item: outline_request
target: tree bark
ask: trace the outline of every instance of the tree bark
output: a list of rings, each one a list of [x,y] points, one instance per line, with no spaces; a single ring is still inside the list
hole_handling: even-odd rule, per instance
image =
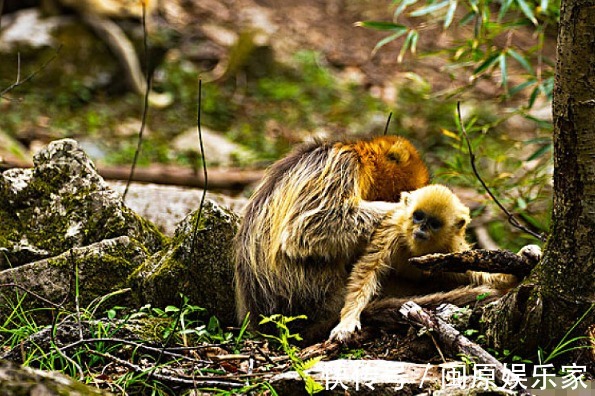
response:
[[[498,349],[508,348],[515,350],[516,354],[534,355],[538,346],[550,351],[595,301],[595,245],[592,234],[595,229],[595,69],[595,0],[562,0],[558,40],[558,54],[553,105],[554,127],[554,206],[551,231],[542,260],[523,283],[484,313],[487,339]],[[576,329],[574,335],[584,335],[586,329],[594,320],[593,310]]]

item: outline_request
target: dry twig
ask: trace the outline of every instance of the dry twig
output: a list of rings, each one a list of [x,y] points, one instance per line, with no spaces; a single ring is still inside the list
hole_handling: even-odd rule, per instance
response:
[[[457,116],[461,131],[466,141],[469,153],[471,166],[475,176],[491,198],[502,211],[506,214],[508,222],[514,227],[527,233],[543,242],[546,240],[545,236],[535,232],[520,223],[512,213],[507,210],[492,192],[479,174],[475,162],[475,155],[471,147],[471,143],[462,120],[460,108],[460,102],[457,102]]]

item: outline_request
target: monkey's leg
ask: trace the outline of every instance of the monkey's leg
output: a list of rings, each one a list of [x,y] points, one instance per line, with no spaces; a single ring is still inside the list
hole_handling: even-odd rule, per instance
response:
[[[473,285],[487,285],[502,289],[514,287],[519,283],[519,279],[516,275],[499,273],[491,273],[475,271],[467,271],[466,273]],[[536,245],[526,245],[516,254],[525,257],[526,259],[536,263],[541,259],[542,252],[540,247]]]
[[[399,310],[404,303],[408,301],[413,301],[425,308],[433,308],[445,303],[449,303],[459,306],[466,306],[480,302],[483,304],[493,301],[503,296],[509,290],[491,287],[487,285],[479,286],[466,286],[457,288],[446,292],[442,292],[419,296],[415,296],[400,298],[384,298],[369,304],[364,310],[361,315],[362,321],[365,325],[389,329],[394,328],[405,322],[404,319],[400,313]]]

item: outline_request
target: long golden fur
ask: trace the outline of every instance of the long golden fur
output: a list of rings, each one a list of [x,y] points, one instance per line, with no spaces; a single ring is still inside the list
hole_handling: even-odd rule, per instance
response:
[[[428,171],[415,148],[404,138],[395,135],[354,142],[316,142],[302,146],[272,166],[248,204],[236,240],[236,295],[238,320],[242,320],[250,311],[253,325],[261,316],[279,313],[289,316],[306,314],[308,319],[299,330],[306,341],[326,336],[339,317],[349,270],[362,254],[374,231],[384,217],[394,209],[403,192],[418,189],[428,183]]]
[[[517,282],[516,276],[467,271],[465,274],[443,273],[434,276],[409,265],[408,258],[433,253],[446,253],[464,251],[470,248],[465,239],[465,229],[470,220],[469,210],[447,187],[440,185],[430,185],[409,193],[403,193],[401,201],[392,212],[388,213],[376,230],[364,253],[351,272],[340,323],[332,330],[330,338],[341,341],[348,340],[356,330],[360,328],[360,316],[372,299],[377,294],[383,277],[390,271],[391,279],[388,283],[392,289],[392,294],[397,297],[412,296],[455,288],[448,294],[440,292],[415,299],[425,305],[445,301],[474,298],[481,293],[501,294],[500,290],[507,289]],[[456,288],[461,285],[488,285],[480,288]]]

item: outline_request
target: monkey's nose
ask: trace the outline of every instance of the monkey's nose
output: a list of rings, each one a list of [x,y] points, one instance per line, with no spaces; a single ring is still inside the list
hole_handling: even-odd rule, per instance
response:
[[[419,240],[425,241],[429,239],[429,235],[426,231],[419,229],[415,231],[414,230],[413,237],[414,235],[414,239]]]

